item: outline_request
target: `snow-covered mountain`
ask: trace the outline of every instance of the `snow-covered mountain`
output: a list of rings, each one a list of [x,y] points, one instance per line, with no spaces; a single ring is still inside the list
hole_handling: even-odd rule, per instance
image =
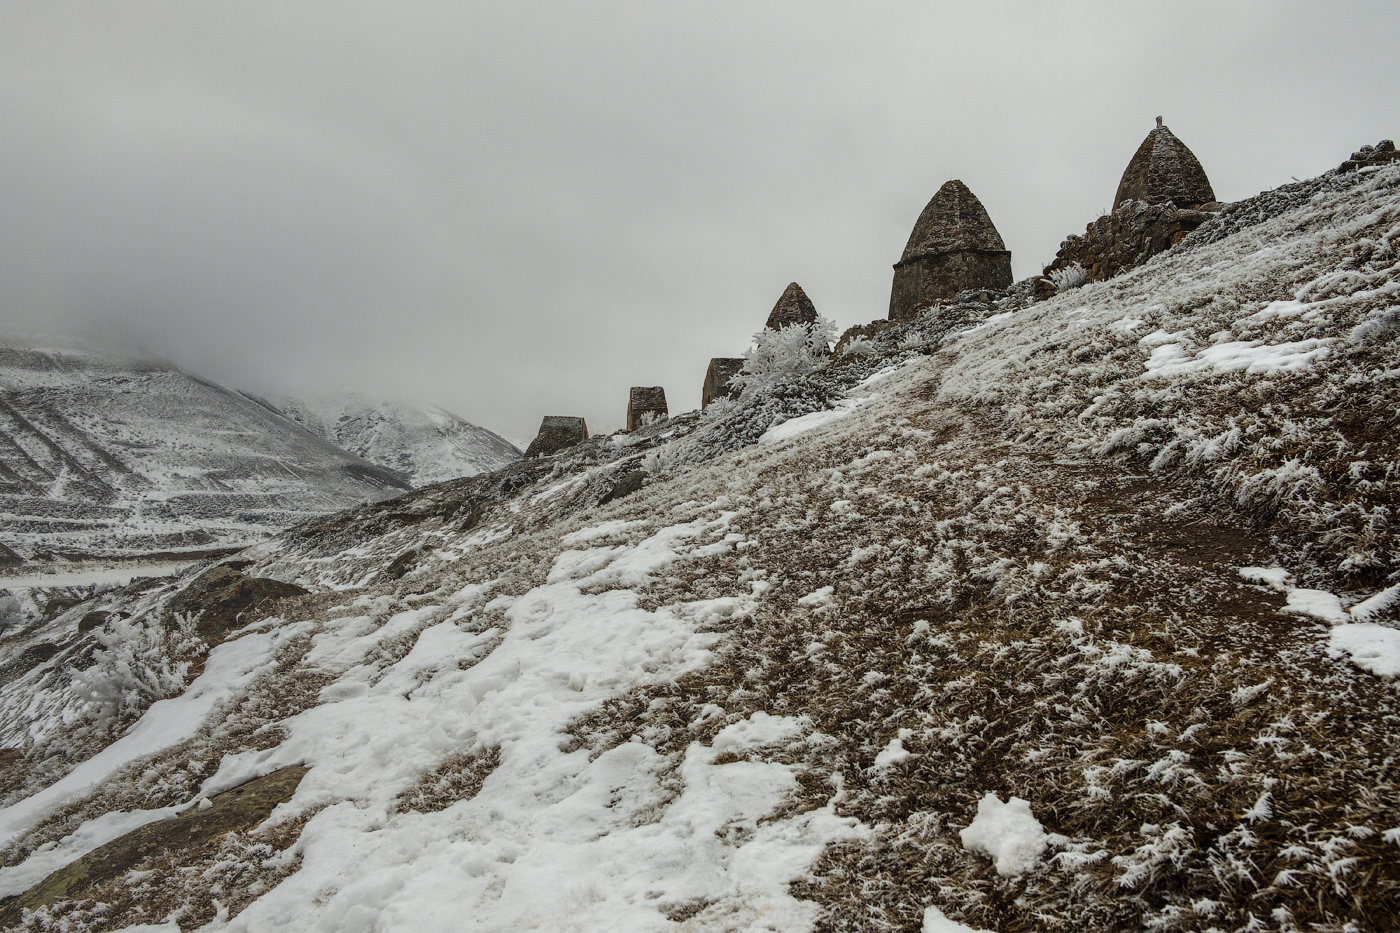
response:
[[[495,470],[521,457],[522,452],[505,439],[436,406],[378,400],[357,392],[347,390],[310,396],[257,398],[314,434],[362,458],[403,475],[416,487]]]
[[[340,449],[236,393],[159,361],[71,344],[0,341],[0,542],[27,559],[128,557],[156,552],[192,552],[244,544],[306,519],[409,488],[406,479]]]
[[[744,396],[632,432],[357,508],[284,533],[212,568],[101,594],[16,629],[0,643],[0,746],[7,746],[0,843],[0,922],[24,930],[202,930],[781,931],[1390,930],[1400,909],[1400,311],[1400,165],[1301,182],[1227,207],[1178,245],[1125,275],[1035,301],[1029,290],[935,307],[915,320],[880,327],[810,370],[757,380]]]

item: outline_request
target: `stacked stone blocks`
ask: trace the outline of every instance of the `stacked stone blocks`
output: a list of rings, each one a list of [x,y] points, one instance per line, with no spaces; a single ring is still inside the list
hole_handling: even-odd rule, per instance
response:
[[[1012,285],[1011,255],[982,204],[962,181],[954,179],[944,184],[926,206],[915,225],[899,262],[895,264],[889,311],[889,320],[911,320],[932,304],[952,300],[960,292],[970,289],[1002,290]]]
[[[631,387],[626,422],[628,431],[634,431],[649,424],[665,420],[668,416],[668,408],[664,388],[659,386],[652,387]]]
[[[587,440],[589,435],[585,420],[581,417],[565,416],[545,416],[536,438],[529,445],[524,455],[526,459],[548,456]]]

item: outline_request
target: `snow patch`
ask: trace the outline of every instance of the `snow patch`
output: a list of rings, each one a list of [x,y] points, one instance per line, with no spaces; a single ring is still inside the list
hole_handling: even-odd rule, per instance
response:
[[[997,872],[1004,876],[1017,875],[1035,866],[1050,842],[1041,823],[1032,815],[1029,802],[1014,796],[1004,803],[993,793],[989,792],[979,802],[976,816],[971,824],[959,834],[965,848],[970,851],[987,855],[993,859]]]
[[[1182,374],[1243,372],[1254,375],[1301,371],[1312,367],[1314,363],[1330,355],[1333,338],[1324,338],[1269,345],[1256,341],[1234,341],[1217,343],[1192,355],[1176,342],[1155,346],[1145,364],[1145,377],[1174,377]]]
[[[935,906],[926,907],[923,917],[922,933],[990,933],[990,931],[975,929],[964,924],[949,919]]]
[[[1337,626],[1330,631],[1328,643],[1328,654],[1335,658],[1347,657],[1360,668],[1378,676],[1389,679],[1400,676],[1400,631],[1377,623],[1361,622]]]
[[[870,398],[846,398],[837,402],[833,408],[811,413],[787,420],[768,429],[759,439],[759,444],[774,444],[791,439],[805,433],[828,426],[844,419],[855,410],[868,402]]]
[[[180,696],[156,702],[121,738],[84,762],[59,781],[22,801],[0,810],[0,846],[8,843],[57,808],[81,799],[125,765],[186,740],[195,734],[210,713],[268,668],[278,643],[305,631],[303,624],[283,627],[278,633],[250,634],[217,646],[208,656],[204,671]]]
[[[1348,622],[1351,618],[1342,607],[1340,600],[1336,595],[1326,591],[1302,588],[1289,588],[1287,592],[1287,601],[1282,611],[1289,613],[1309,616],[1327,622],[1335,624]]]
[[[885,768],[901,763],[908,759],[912,754],[903,746],[903,740],[912,737],[912,730],[906,729],[901,729],[896,737],[892,739],[877,755],[874,761],[874,767],[878,769]]]
[[[728,725],[716,735],[711,747],[716,751],[739,752],[782,742],[804,731],[811,723],[804,717],[779,717],[760,711],[754,713],[748,719]]]
[[[1244,567],[1239,569],[1239,575],[1247,581],[1263,584],[1282,592],[1286,592],[1291,581],[1291,574],[1281,568]]]

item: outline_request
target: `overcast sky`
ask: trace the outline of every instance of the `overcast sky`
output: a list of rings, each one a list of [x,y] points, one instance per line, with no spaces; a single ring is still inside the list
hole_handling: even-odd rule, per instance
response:
[[[708,358],[741,354],[790,280],[843,328],[886,316],[892,268],[922,207],[945,180],[960,177],[982,200],[1011,250],[1017,279],[1039,272],[1061,242],[1108,207],[1121,173],[1157,115],[1199,156],[1221,200],[1233,200],[1334,167],[1358,146],[1400,133],[1400,2],[1017,3],[611,2],[48,2],[9,0],[0,9],[0,334],[87,331],[145,346],[220,382],[265,392],[335,384],[443,406],[520,442],[530,439],[544,414],[583,414],[594,432],[622,426],[629,385],[664,385],[673,412],[696,407]]]

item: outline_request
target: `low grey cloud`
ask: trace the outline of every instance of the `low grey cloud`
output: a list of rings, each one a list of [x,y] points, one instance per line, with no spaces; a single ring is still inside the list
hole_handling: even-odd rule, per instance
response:
[[[266,391],[341,383],[388,396],[434,402],[517,439],[529,439],[543,414],[583,414],[595,431],[621,426],[629,385],[665,385],[673,411],[696,407],[708,357],[741,353],[787,283],[795,279],[842,328],[885,316],[892,265],[923,205],[944,180],[961,177],[984,202],[1012,252],[1017,278],[1038,272],[1062,240],[1106,209],[1127,160],[1159,114],[1201,159],[1221,199],[1234,199],[1336,166],[1353,148],[1400,131],[1400,10],[1392,3],[824,3],[283,3],[13,3],[0,8],[0,114],[8,131],[0,167],[0,331],[85,332],[140,344],[225,383]]]

